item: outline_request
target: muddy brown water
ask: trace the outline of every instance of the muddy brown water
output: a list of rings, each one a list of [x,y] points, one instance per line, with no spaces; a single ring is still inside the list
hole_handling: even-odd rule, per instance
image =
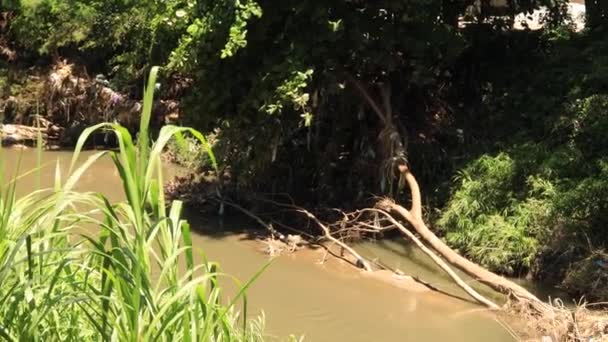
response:
[[[322,251],[311,250],[278,257],[248,291],[250,315],[265,312],[268,340],[284,341],[291,334],[305,337],[305,341],[511,341],[513,337],[488,313],[479,311],[480,307],[467,302],[432,292],[410,290],[367,276],[347,265],[334,259],[321,263],[324,256]],[[253,228],[247,221],[221,221],[200,216],[191,210],[189,216],[193,229],[200,233],[193,235],[193,244],[211,260],[219,262],[224,271],[246,281],[269,261],[269,257],[260,251],[260,244],[241,232]],[[363,243],[357,248],[369,256],[392,260],[392,267],[399,268],[407,274],[419,275],[436,283],[449,283],[446,279],[416,252],[400,243]],[[123,199],[122,188],[110,158],[104,158],[92,166],[83,176],[78,186],[80,190],[103,192],[112,202]],[[42,157],[43,166],[40,176],[42,187],[53,186],[56,160],[65,173],[71,157],[71,152],[43,152]],[[2,150],[5,164],[9,170],[14,168],[20,159],[21,173],[37,167],[36,150]],[[35,173],[22,177],[18,183],[18,193],[24,194],[36,189],[39,177]],[[83,157],[94,153],[86,152]],[[175,173],[169,169],[168,174]]]

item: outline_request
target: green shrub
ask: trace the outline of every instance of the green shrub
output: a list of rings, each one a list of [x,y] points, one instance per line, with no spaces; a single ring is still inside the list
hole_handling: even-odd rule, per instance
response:
[[[201,144],[196,138],[188,137],[182,139],[173,139],[168,143],[165,155],[172,162],[184,167],[188,170],[195,172],[205,165],[209,165],[210,161],[209,156]],[[210,139],[210,144],[216,143]]]
[[[561,250],[580,250],[590,241],[596,242],[596,247],[605,247],[608,237],[603,228],[608,222],[604,214],[608,211],[608,162],[603,158],[596,161],[584,159],[582,155],[596,153],[590,150],[582,151],[577,148],[581,144],[576,140],[584,133],[579,133],[561,147],[550,152],[545,148],[525,146],[516,147],[492,157],[485,155],[469,163],[455,180],[455,188],[437,224],[445,231],[446,241],[474,260],[495,271],[510,274],[530,270],[540,253],[557,253]],[[570,256],[574,265],[584,252],[579,251]],[[591,140],[595,142],[604,138],[599,136]],[[591,128],[601,124],[596,120]],[[585,131],[593,133],[593,128]]]
[[[531,265],[539,247],[539,240],[544,230],[544,225],[550,216],[550,201],[556,193],[551,182],[535,177],[529,177],[522,183],[517,182],[520,165],[504,152],[494,157],[485,155],[469,164],[456,179],[456,189],[441,216],[437,224],[445,230],[447,242],[458,249],[467,256],[496,271],[509,274],[528,269]]]
[[[503,55],[484,54],[480,107],[471,109],[463,126],[472,125],[469,138],[476,146],[468,146],[471,159],[461,166],[462,170],[453,183],[449,200],[444,206],[439,222],[447,242],[476,261],[495,270],[509,274],[530,270],[535,274],[565,288],[573,294],[589,293],[588,281],[574,281],[576,277],[593,274],[590,259],[594,252],[608,248],[607,219],[608,205],[608,133],[608,71],[605,52],[608,45],[607,35],[572,33],[556,35],[548,30],[531,55],[519,50],[526,44],[516,44]],[[532,33],[511,33],[514,39],[522,38],[534,42]],[[600,286],[608,286],[599,276]]]

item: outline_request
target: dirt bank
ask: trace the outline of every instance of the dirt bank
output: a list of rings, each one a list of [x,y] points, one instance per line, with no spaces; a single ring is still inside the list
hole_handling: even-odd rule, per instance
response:
[[[4,146],[17,144],[30,145],[36,140],[36,132],[31,128],[41,126],[44,139],[47,145],[62,146],[72,146],[81,132],[87,127],[102,122],[118,122],[133,133],[137,131],[142,106],[138,94],[123,93],[113,88],[103,75],[89,76],[85,67],[65,60],[60,60],[49,66],[28,68],[12,65],[0,70],[0,118],[4,124],[2,142]],[[180,118],[180,107],[178,101],[166,98],[155,100],[152,125],[157,128],[164,124],[174,123]],[[96,145],[113,145],[107,136],[97,140]]]

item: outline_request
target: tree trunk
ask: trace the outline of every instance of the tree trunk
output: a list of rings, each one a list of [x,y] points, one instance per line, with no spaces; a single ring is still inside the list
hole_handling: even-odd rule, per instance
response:
[[[419,239],[411,232],[389,214],[381,210],[373,209],[385,216],[391,223],[411,240],[441,268],[468,294],[477,301],[491,309],[496,310],[501,309],[498,305],[485,297],[475,290],[458,275],[452,269],[444,260],[431,250]]]
[[[385,161],[389,161],[387,171],[393,172],[395,166],[405,179],[411,191],[412,201],[412,207],[410,211],[390,200],[383,200],[378,203],[378,208],[391,212],[397,212],[411,224],[419,235],[437,252],[451,264],[495,290],[504,294],[529,302],[532,307],[540,312],[546,312],[546,305],[535,296],[522,287],[485,269],[461,256],[445,244],[433,233],[427,227],[422,219],[421,200],[419,185],[407,166],[407,160],[401,137],[392,121],[392,111],[390,98],[391,94],[390,84],[380,85],[383,108],[371,96],[363,84],[350,75],[348,78],[381,121],[384,127],[379,137],[385,157]],[[317,222],[324,231],[327,237],[331,238],[327,228]],[[482,4],[489,5],[489,0],[481,0]],[[482,302],[483,300],[472,293],[468,293]],[[360,257],[353,251],[349,251],[358,258]],[[483,303],[491,307],[493,303]],[[403,233],[409,236],[409,231]],[[367,270],[369,266],[363,263]],[[403,155],[399,154],[400,150]]]
[[[383,200],[378,203],[378,207],[387,211],[397,213],[410,223],[414,229],[422,238],[427,243],[446,260],[451,264],[463,271],[480,282],[499,292],[517,299],[528,301],[533,308],[540,312],[545,312],[549,309],[546,304],[524,288],[464,258],[438,238],[426,225],[422,219],[420,190],[417,181],[410,171],[405,167],[399,168],[403,173],[410,188],[412,197],[412,209],[408,210],[390,200]]]

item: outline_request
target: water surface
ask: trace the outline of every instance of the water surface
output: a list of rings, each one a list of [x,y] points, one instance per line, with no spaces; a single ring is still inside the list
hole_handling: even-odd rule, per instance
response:
[[[363,275],[358,271],[335,260],[321,264],[324,254],[320,251],[310,251],[278,257],[249,291],[249,314],[265,311],[269,339],[284,340],[289,334],[304,335],[307,341],[513,341],[512,337],[489,314],[478,311],[479,307],[470,303],[431,292],[423,293],[409,291]],[[193,209],[188,213],[194,231],[193,242],[209,259],[220,262],[223,270],[243,280],[248,279],[269,261],[269,257],[259,251],[260,246],[245,234],[233,233],[251,228],[246,221],[219,222],[218,219],[202,217]],[[389,242],[384,244],[364,244],[358,247],[367,254],[393,260],[392,267],[400,268],[407,274],[417,275],[436,283],[448,281],[414,251],[400,244]],[[116,170],[109,158],[104,158],[87,171],[78,186],[79,190],[103,192],[112,202],[124,198]],[[40,174],[40,182],[44,188],[53,185],[57,159],[65,173],[71,157],[70,152],[43,152],[42,159],[44,165]],[[35,150],[3,150],[5,165],[10,169],[15,168],[20,160],[20,172],[36,168],[37,156]],[[17,193],[24,194],[37,189],[38,177],[34,172],[19,180]],[[395,254],[404,256],[399,259],[392,258]],[[94,153],[85,151],[83,158]]]

